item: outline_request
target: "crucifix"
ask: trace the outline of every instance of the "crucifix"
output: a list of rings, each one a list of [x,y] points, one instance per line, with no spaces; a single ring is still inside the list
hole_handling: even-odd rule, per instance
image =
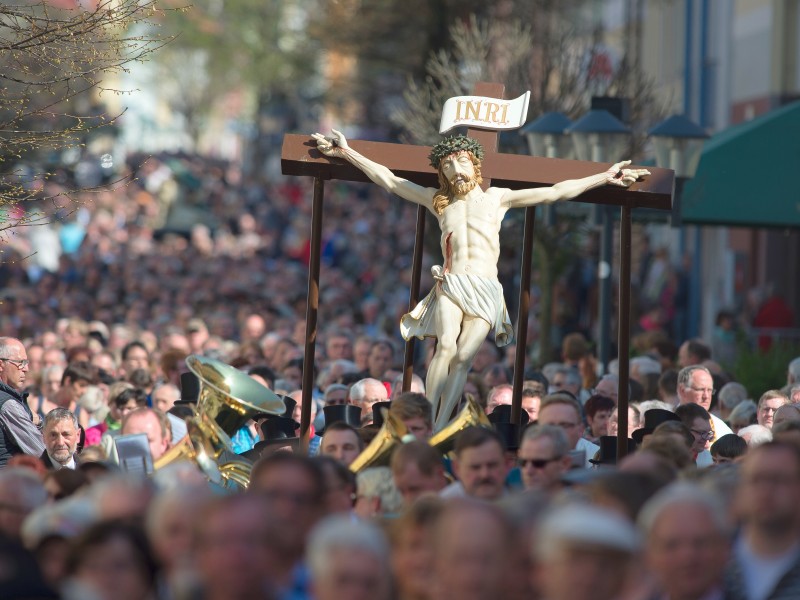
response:
[[[512,419],[519,423],[524,356],[534,204],[578,197],[581,201],[622,205],[622,246],[620,318],[620,380],[627,381],[627,361],[630,279],[630,211],[635,207],[670,208],[674,174],[667,170],[622,169],[627,163],[613,165],[497,154],[497,132],[470,131],[470,136],[449,138],[431,149],[425,147],[362,142],[349,143],[340,133],[332,140],[316,135],[313,142],[302,136],[285,136],[282,158],[283,173],[315,176],[315,190],[312,217],[312,253],[309,278],[309,301],[304,378],[311,374],[316,330],[316,302],[318,298],[319,239],[314,239],[321,229],[322,180],[330,178],[360,181],[370,180],[437,215],[442,229],[443,266],[433,273],[438,280],[436,289],[403,320],[404,335],[435,335],[439,340],[437,351],[443,360],[434,359],[429,371],[428,394],[435,407],[442,400],[437,429],[448,421],[454,398],[459,396],[473,354],[492,327],[498,340],[509,337],[511,327],[496,277],[499,223],[506,209],[524,205],[527,211],[520,313],[518,321],[518,352],[515,367]],[[311,406],[305,407],[306,393],[310,402],[311,380],[304,381],[304,404],[301,416],[301,432],[306,439]],[[479,84],[475,93],[502,99],[503,85]],[[627,385],[620,385],[620,420],[627,416]],[[416,260],[411,305],[417,304],[414,292],[418,290],[419,273]],[[480,178],[480,170],[486,173],[485,190],[474,186]],[[643,182],[623,191],[645,173],[651,175]],[[429,157],[438,174],[425,164]],[[408,347],[406,372],[410,372]],[[332,161],[322,155],[345,159]],[[620,422],[620,431],[627,431],[627,426]],[[441,193],[451,185],[451,193]],[[496,187],[489,187],[490,177]]]

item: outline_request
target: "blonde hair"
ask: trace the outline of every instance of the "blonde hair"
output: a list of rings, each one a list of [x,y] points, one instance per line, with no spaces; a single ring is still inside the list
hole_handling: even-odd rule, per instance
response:
[[[439,188],[433,198],[432,205],[434,210],[437,215],[443,214],[444,209],[449,205],[455,195],[450,182],[444,175],[441,166],[441,162],[438,170]],[[475,175],[476,185],[481,185],[483,181],[481,174],[481,162],[472,152],[464,150],[468,155],[473,163]]]

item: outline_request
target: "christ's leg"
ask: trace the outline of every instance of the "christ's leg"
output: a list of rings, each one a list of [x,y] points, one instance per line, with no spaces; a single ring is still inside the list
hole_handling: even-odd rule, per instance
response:
[[[451,361],[447,383],[442,393],[442,407],[436,420],[435,431],[441,430],[449,421],[453,410],[461,397],[469,369],[476,354],[491,329],[491,325],[481,318],[464,315],[460,334],[457,341],[457,349]]]
[[[435,419],[441,395],[447,381],[449,368],[456,355],[457,343],[459,336],[463,314],[460,308],[444,294],[438,294],[435,309],[435,317],[437,341],[436,351],[428,369],[426,380],[426,394],[433,407],[433,414],[431,418]]]

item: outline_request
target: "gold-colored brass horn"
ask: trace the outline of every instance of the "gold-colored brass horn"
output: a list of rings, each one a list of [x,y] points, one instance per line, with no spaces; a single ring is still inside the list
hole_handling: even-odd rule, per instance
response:
[[[442,429],[430,438],[429,444],[445,455],[453,450],[455,439],[464,429],[473,426],[492,428],[492,425],[484,411],[471,394],[466,395],[467,400],[466,404],[453,420]]]
[[[233,452],[230,436],[235,434],[247,421],[258,413],[281,415],[285,410],[284,401],[268,389],[237,369],[215,360],[191,354],[186,360],[187,367],[200,379],[200,391],[193,417],[187,419],[188,434],[154,463],[154,468],[158,469],[180,460],[188,460],[197,464],[210,481],[224,487],[235,488],[246,488],[249,484],[251,462]]]
[[[221,443],[213,443],[213,432],[208,431],[203,426],[202,418],[194,417],[186,420],[188,432],[179,442],[155,461],[154,466],[155,471],[170,464],[184,460],[196,463],[203,473],[207,476],[210,481],[219,485],[225,485],[216,460],[224,447]]]
[[[397,444],[401,443],[402,439],[408,432],[406,425],[399,419],[381,407],[384,417],[384,422],[381,428],[371,442],[358,456],[349,467],[352,472],[357,473],[369,467],[378,466],[384,466],[388,464],[392,451]]]
[[[258,413],[266,413],[280,416],[285,410],[285,405],[282,399],[270,390],[239,370],[219,361],[196,355],[190,355],[186,360],[187,367],[200,379],[200,390],[197,405],[197,412],[211,418],[223,432],[230,436],[234,435],[248,420]]]

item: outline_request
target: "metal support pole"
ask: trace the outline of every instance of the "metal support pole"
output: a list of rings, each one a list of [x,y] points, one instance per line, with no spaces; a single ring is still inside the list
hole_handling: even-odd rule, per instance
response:
[[[419,293],[421,274],[424,235],[427,209],[420,205],[417,209],[417,215],[414,251],[412,263],[412,279],[410,288],[409,303],[409,311],[413,310],[419,300]],[[413,337],[406,342],[403,369],[402,391],[406,392],[410,390],[412,376],[413,375],[415,339]]]
[[[611,313],[613,309],[612,294],[613,230],[613,217],[611,206],[602,206],[602,220],[600,246],[600,259],[598,264],[599,296],[599,323],[598,340],[599,360],[604,375],[608,372],[608,367],[611,357],[610,347],[611,343]]]
[[[522,388],[524,381],[524,375],[527,340],[528,319],[530,302],[530,292],[533,240],[535,220],[535,207],[527,207],[525,213],[523,244],[520,279],[520,285],[517,320],[516,347],[513,382],[511,423],[521,424],[521,412]]]
[[[621,210],[620,227],[620,263],[619,286],[619,309],[618,332],[619,366],[618,415],[617,460],[619,461],[627,455],[628,445],[629,367],[630,315],[632,232],[631,211],[630,206],[623,206]]]
[[[322,225],[323,200],[324,196],[324,181],[317,176],[314,180],[310,250],[306,320],[305,347],[303,363],[303,378],[302,382],[300,451],[303,455],[308,453],[310,437],[311,413],[311,407],[314,378],[315,347],[317,334],[317,321],[319,301],[319,289]]]

